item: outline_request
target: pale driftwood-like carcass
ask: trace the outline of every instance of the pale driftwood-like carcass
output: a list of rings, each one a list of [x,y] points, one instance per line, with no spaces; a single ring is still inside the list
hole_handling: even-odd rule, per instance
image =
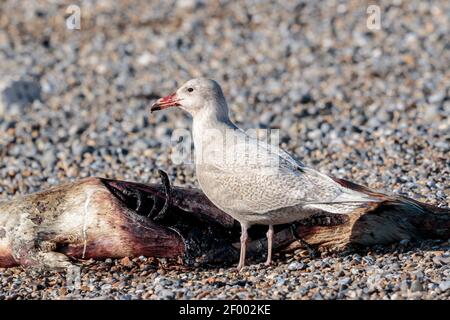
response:
[[[141,256],[166,257],[179,257],[187,263],[233,263],[238,257],[240,227],[232,218],[214,206],[199,189],[171,187],[166,175],[162,174],[163,184],[144,184],[99,178],[90,178],[57,187],[53,189],[0,202],[0,268],[18,265],[56,267],[69,267],[72,259],[97,259]],[[350,215],[336,215],[319,212],[313,213],[309,218],[290,225],[276,226],[273,249],[293,250],[302,245],[304,240],[314,247],[339,249],[351,244],[366,246],[389,243],[406,239],[450,239],[450,209],[433,207],[408,199],[409,206],[390,201],[356,211]],[[263,257],[266,251],[265,228],[254,227],[250,234],[249,255]]]

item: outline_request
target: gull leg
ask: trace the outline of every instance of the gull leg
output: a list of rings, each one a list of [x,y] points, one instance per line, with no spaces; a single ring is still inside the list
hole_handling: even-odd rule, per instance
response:
[[[245,264],[246,248],[248,237],[247,231],[248,227],[248,226],[241,223],[241,239],[240,237],[241,242],[240,257],[239,263],[237,267],[238,272],[239,271],[243,268]]]
[[[269,225],[269,228],[266,235],[267,235],[267,244],[268,250],[267,259],[265,263],[267,266],[271,264],[272,260],[272,252],[273,240],[273,236],[274,232],[273,225]]]

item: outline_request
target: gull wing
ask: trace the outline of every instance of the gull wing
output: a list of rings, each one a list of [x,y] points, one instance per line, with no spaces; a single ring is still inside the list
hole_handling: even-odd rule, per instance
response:
[[[330,177],[306,166],[292,158],[289,154],[276,146],[270,145],[263,141],[246,136],[244,141],[242,137],[237,143],[227,145],[224,149],[218,150],[214,155],[210,154],[205,158],[210,160],[198,165],[197,175],[202,188],[210,199],[223,210],[231,212],[238,212],[265,213],[282,208],[302,205],[307,208],[314,208],[334,213],[345,213],[350,212],[363,203],[377,201],[377,199],[363,192],[355,191],[340,184]]]

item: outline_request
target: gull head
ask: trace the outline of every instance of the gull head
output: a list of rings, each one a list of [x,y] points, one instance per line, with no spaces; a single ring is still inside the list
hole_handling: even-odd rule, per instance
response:
[[[228,109],[221,87],[216,81],[204,78],[196,78],[190,80],[184,84],[175,92],[169,95],[159,99],[152,105],[151,112],[165,109],[171,107],[178,107],[189,113],[194,117],[198,114],[206,112],[218,116],[224,116],[228,117]]]

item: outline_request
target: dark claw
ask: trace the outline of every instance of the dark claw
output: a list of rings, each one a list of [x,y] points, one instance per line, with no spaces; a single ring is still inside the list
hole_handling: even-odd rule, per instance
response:
[[[140,191],[129,187],[127,186],[126,188],[122,190],[123,195],[124,195],[127,197],[132,198],[136,200],[136,204],[134,210],[138,213],[142,203],[142,195]]]
[[[154,217],[154,212],[156,208],[156,202],[157,198],[155,196],[154,200],[155,198],[155,201],[153,201],[151,210],[150,211],[147,216],[147,217],[152,218]]]
[[[141,192],[137,191],[136,194],[136,211],[139,212],[140,212],[142,207],[143,201],[143,197]]]
[[[155,196],[153,198],[154,201],[152,203],[152,207],[150,211],[147,215],[147,217],[153,219],[155,215],[155,211],[157,207],[156,205],[157,203],[158,198],[159,197]]]
[[[151,210],[149,214],[148,213],[148,217],[150,217],[155,221],[161,220],[166,216],[168,208],[171,202],[172,189],[171,186],[169,178],[167,174],[167,173],[162,170],[158,170],[160,176],[164,187],[165,197],[165,202],[163,208],[155,215],[154,215],[156,201],[155,201]]]

